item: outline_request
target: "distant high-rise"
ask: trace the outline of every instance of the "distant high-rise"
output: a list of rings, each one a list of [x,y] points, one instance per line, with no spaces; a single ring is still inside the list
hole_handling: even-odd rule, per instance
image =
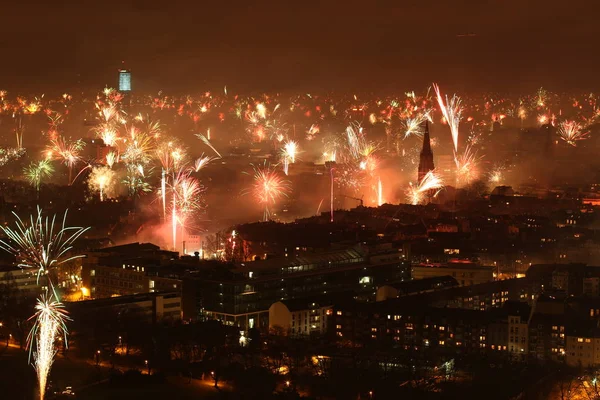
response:
[[[128,70],[124,69],[120,69],[119,72],[119,91],[124,92],[130,92],[131,90],[131,72]]]
[[[425,121],[425,128],[423,138],[423,144],[422,149],[420,154],[420,158],[418,170],[418,182],[420,183],[428,172],[434,170],[434,166],[433,155],[431,148],[430,136],[428,126],[428,121]]]

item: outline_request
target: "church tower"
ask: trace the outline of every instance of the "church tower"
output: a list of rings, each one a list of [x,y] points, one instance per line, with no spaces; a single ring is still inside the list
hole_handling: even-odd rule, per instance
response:
[[[425,124],[425,128],[423,138],[423,144],[422,149],[420,154],[420,158],[418,170],[418,183],[420,183],[428,172],[434,170],[434,166],[433,155],[431,148],[430,137],[428,126],[428,122],[426,119]]]

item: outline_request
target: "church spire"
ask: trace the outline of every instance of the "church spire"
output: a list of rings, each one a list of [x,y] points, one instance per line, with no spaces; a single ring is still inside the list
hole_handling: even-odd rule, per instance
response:
[[[420,158],[418,172],[418,182],[420,183],[425,176],[428,172],[434,170],[433,153],[431,147],[430,135],[428,126],[428,122],[426,119],[425,123],[423,139],[423,144],[422,149],[420,154]]]

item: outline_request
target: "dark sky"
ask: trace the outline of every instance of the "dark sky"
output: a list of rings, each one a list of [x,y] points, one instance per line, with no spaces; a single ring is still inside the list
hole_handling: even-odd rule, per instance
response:
[[[94,88],[116,84],[116,70],[123,61],[134,73],[134,89],[144,91],[191,92],[228,86],[230,91],[344,89],[357,91],[386,88],[419,89],[433,81],[465,90],[491,89],[526,91],[542,85],[555,90],[597,90],[600,86],[600,1],[594,0],[455,0],[362,0],[310,1],[288,0],[239,1],[123,0],[5,0],[0,7],[0,87],[13,91],[54,91]]]

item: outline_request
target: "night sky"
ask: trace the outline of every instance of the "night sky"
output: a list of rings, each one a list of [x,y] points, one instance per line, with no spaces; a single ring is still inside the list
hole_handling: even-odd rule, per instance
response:
[[[542,85],[552,90],[598,90],[600,86],[600,2],[594,0],[582,1],[475,0],[313,1],[270,0],[260,1],[150,1],[137,0],[77,1],[7,0],[2,2],[0,24],[2,55],[0,63],[0,88],[23,92],[83,90],[116,85],[116,69],[124,62],[134,73],[134,89],[141,91],[195,92],[206,89],[221,89],[226,84],[231,92],[246,91],[341,89],[345,90],[420,89],[434,81],[465,91],[490,90],[529,91]]]

